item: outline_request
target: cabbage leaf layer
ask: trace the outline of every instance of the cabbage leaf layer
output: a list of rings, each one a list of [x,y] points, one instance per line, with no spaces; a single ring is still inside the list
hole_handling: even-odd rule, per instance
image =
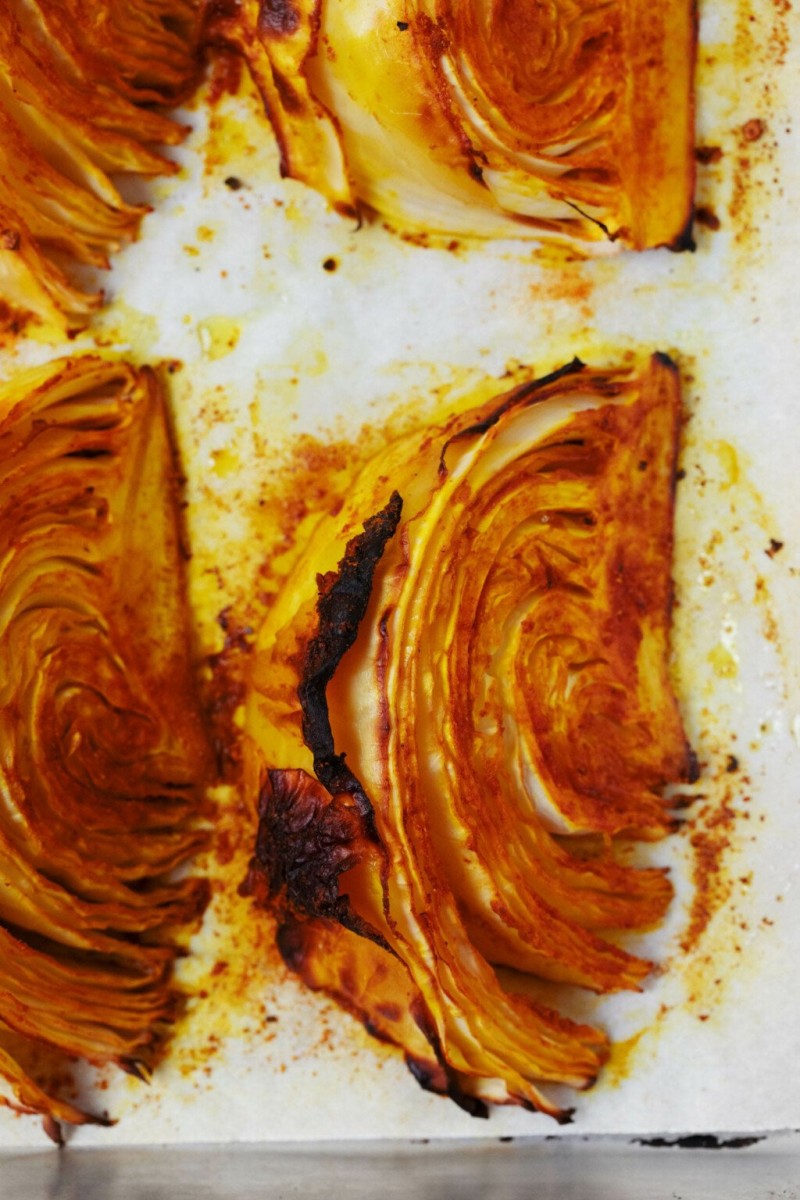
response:
[[[159,386],[153,373],[90,356],[66,359],[19,374],[0,390],[0,787],[0,1071],[11,1085],[14,1105],[56,1121],[93,1121],[54,1083],[69,1057],[145,1074],[177,1005],[171,981],[178,927],[195,922],[205,903],[206,883],[177,870],[206,840],[201,817],[210,759],[195,694],[184,585],[179,479]]]
[[[697,15],[691,0],[673,0],[657,6],[644,0],[615,0],[602,4],[573,0],[528,4],[507,0],[308,0],[241,0],[235,5],[209,4],[209,36],[239,50],[248,60],[279,143],[283,173],[317,188],[343,212],[365,203],[403,231],[484,237],[556,235],[585,242],[615,242],[638,249],[665,244],[677,249],[691,245],[694,123],[693,89]]]
[[[175,104],[185,96],[197,79],[198,0],[99,0],[87,5],[76,0],[5,0],[0,53],[0,328],[17,332],[36,319],[70,331],[81,328],[103,297],[86,291],[64,262],[107,268],[110,254],[135,236],[147,206],[125,202],[111,177],[133,173],[148,176],[173,172],[177,167],[154,147],[176,145],[187,131],[152,106]]]
[[[320,517],[260,632],[248,713],[250,779],[259,796],[260,828],[250,883],[259,901],[278,911],[283,957],[312,987],[326,990],[363,1017],[371,1031],[400,1045],[418,1080],[478,1113],[487,1102],[524,1104],[563,1117],[545,1084],[590,1085],[609,1051],[603,1032],[568,1020],[527,995],[531,979],[573,984],[601,993],[638,988],[651,966],[607,939],[603,932],[651,928],[664,915],[672,891],[663,870],[622,865],[617,852],[620,839],[658,839],[675,826],[663,789],[696,773],[668,673],[674,483],[680,416],[678,372],[663,355],[634,370],[593,371],[577,361],[464,414],[396,439],[356,477],[340,511]]]

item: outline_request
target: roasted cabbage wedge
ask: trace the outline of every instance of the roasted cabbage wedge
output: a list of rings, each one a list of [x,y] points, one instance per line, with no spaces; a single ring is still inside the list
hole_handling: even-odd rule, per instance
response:
[[[573,984],[602,993],[639,987],[651,965],[604,938],[604,931],[652,928],[665,912],[672,890],[663,870],[622,865],[617,852],[619,839],[658,839],[675,825],[664,788],[696,773],[668,673],[674,480],[680,417],[679,381],[672,362],[658,356],[632,370],[594,371],[577,362],[442,423],[396,439],[355,478],[340,510],[320,518],[260,631],[247,716],[250,784],[259,794],[260,828],[249,884],[259,901],[278,912],[281,953],[306,982],[339,998],[377,1034],[401,1046],[418,1080],[478,1113],[489,1102],[529,1105],[563,1119],[568,1114],[547,1095],[547,1084],[591,1085],[609,1050],[604,1033],[560,1016],[525,994],[530,979]]]
[[[695,9],[691,0],[655,5],[644,0],[619,0],[603,5],[571,0],[536,5],[496,0],[399,0],[240,0],[236,5],[210,4],[209,36],[239,50],[249,63],[280,146],[283,173],[320,190],[337,208],[351,213],[360,203],[371,207],[402,231],[484,237],[553,235],[583,242],[614,242],[637,249],[663,245],[678,249],[690,247],[693,192]]]
[[[35,321],[72,331],[81,327],[103,299],[100,293],[87,291],[67,263],[107,268],[110,254],[136,235],[147,206],[125,202],[112,177],[122,174],[154,175],[173,172],[177,167],[154,147],[175,145],[186,130],[152,106],[173,104],[185,96],[197,78],[198,4],[193,0],[97,0],[88,6],[75,0],[4,0],[0,54],[0,329],[16,332]]]
[[[203,806],[210,761],[195,693],[185,597],[179,478],[159,386],[152,372],[90,356],[66,359],[18,375],[0,388],[0,846],[0,1072],[11,1085],[13,1105],[56,1122],[96,1121],[54,1084],[70,1057],[146,1074],[177,1003],[171,980],[179,927],[193,924],[205,904],[206,884],[179,869],[205,841]]]

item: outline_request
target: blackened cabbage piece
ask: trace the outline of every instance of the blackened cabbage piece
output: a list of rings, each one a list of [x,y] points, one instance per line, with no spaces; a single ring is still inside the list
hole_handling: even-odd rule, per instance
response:
[[[354,478],[341,508],[322,516],[302,549],[260,632],[247,719],[250,781],[259,798],[260,825],[250,882],[257,900],[279,914],[278,943],[287,963],[313,988],[324,989],[362,1017],[370,1030],[400,1046],[419,1082],[480,1113],[488,1102],[522,1104],[564,1119],[569,1114],[547,1094],[547,1084],[591,1085],[609,1052],[604,1032],[569,1020],[531,997],[531,980],[569,983],[601,993],[638,988],[652,966],[605,937],[606,932],[653,927],[668,907],[672,887],[662,869],[623,865],[617,852],[622,841],[659,839],[675,826],[664,788],[696,774],[668,671],[674,490],[681,407],[677,370],[664,355],[628,369],[592,370],[578,361],[442,422],[396,438]]]
[[[180,474],[170,438],[161,388],[152,371],[84,355],[19,373],[0,388],[0,960],[0,1072],[12,1086],[8,1103],[56,1122],[97,1120],[64,1094],[57,1081],[69,1057],[146,1075],[178,1002],[171,980],[180,927],[193,925],[205,905],[206,884],[181,869],[205,840],[203,809],[211,762],[197,698],[184,583],[184,547],[180,519]]]

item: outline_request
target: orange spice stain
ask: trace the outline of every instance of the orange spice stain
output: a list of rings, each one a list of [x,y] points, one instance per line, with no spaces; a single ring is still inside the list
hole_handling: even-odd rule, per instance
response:
[[[234,69],[223,71],[224,86],[216,86],[213,73],[209,86],[200,93],[209,113],[207,135],[203,144],[204,172],[207,177],[226,167],[232,169],[227,186],[235,192],[245,185],[241,175],[245,175],[259,153],[264,151],[263,124],[263,107],[258,93],[249,73],[241,70],[241,58]]]
[[[751,638],[756,635],[777,659],[778,677],[787,680],[792,669],[786,615],[771,592],[772,563],[785,551],[779,533],[781,525],[750,478],[750,462],[745,450],[730,440],[697,437],[689,424],[682,457],[689,494],[679,493],[688,502],[694,526],[702,513],[713,514],[713,525],[698,525],[686,544],[678,541],[680,567],[676,621],[683,651],[679,656],[680,692],[695,710],[697,726],[694,744],[704,761],[695,804],[686,810],[679,837],[683,838],[691,890],[686,917],[674,953],[662,969],[679,979],[685,992],[683,1008],[700,1022],[712,1020],[731,978],[758,969],[758,950],[752,934],[769,921],[753,910],[748,852],[770,814],[753,791],[748,766],[741,761],[736,734],[729,728],[723,687],[738,687],[739,665],[728,683],[713,687],[714,703],[700,704],[704,678],[698,664],[692,629],[708,603],[703,594],[714,587],[723,611],[748,612]],[[735,620],[727,630],[724,619],[717,651],[737,636]],[[698,569],[692,588],[684,582]],[[735,640],[729,643],[735,655]]]
[[[241,56],[229,50],[217,49],[212,59],[210,73],[210,79],[207,99],[209,104],[214,105],[225,95],[236,95],[240,89],[243,72],[243,60]]]
[[[0,299],[0,347],[14,343],[22,332],[32,324],[37,324],[37,319],[33,313],[10,305],[4,300]]]
[[[189,998],[184,1016],[177,1022],[171,1063],[185,1076],[211,1066],[229,1037],[246,1038],[249,1044],[266,1044],[275,1037],[275,1026],[265,1019],[265,993],[278,985],[285,974],[275,946],[271,921],[260,913],[256,919],[248,898],[241,894],[240,886],[247,872],[256,830],[255,807],[242,798],[238,789],[231,789],[227,797],[220,797],[213,847],[198,865],[211,882],[211,900],[205,929],[192,948],[192,956],[182,964],[181,985]]]
[[[732,792],[726,791],[721,798],[705,804],[694,814],[688,839],[693,857],[693,874],[694,893],[690,909],[688,924],[681,937],[680,947],[685,955],[695,949],[716,912],[730,900],[733,890],[733,881],[725,869],[727,857],[734,844],[736,823],[741,815],[732,805]]]
[[[585,265],[574,259],[565,258],[557,270],[546,269],[530,290],[532,303],[556,304],[561,303],[569,305],[573,314],[589,321],[593,318],[594,312],[592,301],[595,288],[593,276],[587,271]]]
[[[792,7],[788,0],[772,0],[771,4],[745,3],[739,7],[736,33],[732,50],[732,63],[744,92],[757,88],[758,108],[729,133],[734,145],[732,166],[732,187],[728,211],[737,245],[751,253],[760,246],[760,224],[765,220],[771,197],[780,191],[781,181],[776,165],[777,142],[775,123],[783,105],[780,69],[785,65],[790,44]]]
[[[649,1031],[646,1026],[627,1039],[612,1043],[609,1057],[603,1069],[603,1084],[614,1087],[624,1082],[630,1075],[635,1066],[642,1040]]]

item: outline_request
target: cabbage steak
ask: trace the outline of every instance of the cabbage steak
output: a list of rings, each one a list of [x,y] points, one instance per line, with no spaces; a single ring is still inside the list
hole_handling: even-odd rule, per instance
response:
[[[278,914],[278,942],[286,962],[312,987],[333,994],[379,1036],[397,1044],[422,1084],[481,1114],[489,1103],[519,1103],[566,1119],[546,1085],[589,1086],[609,1053],[605,1033],[565,1018],[525,993],[532,980],[571,984],[600,993],[639,988],[652,965],[628,952],[605,934],[655,926],[668,907],[672,888],[662,869],[624,865],[617,851],[625,841],[659,839],[676,825],[664,788],[696,775],[668,672],[674,484],[681,409],[677,371],[664,355],[634,369],[604,371],[574,361],[548,377],[524,383],[477,408],[394,440],[355,477],[340,510],[320,517],[260,631],[247,718],[250,784],[257,796],[261,823],[249,882],[258,902]]]

